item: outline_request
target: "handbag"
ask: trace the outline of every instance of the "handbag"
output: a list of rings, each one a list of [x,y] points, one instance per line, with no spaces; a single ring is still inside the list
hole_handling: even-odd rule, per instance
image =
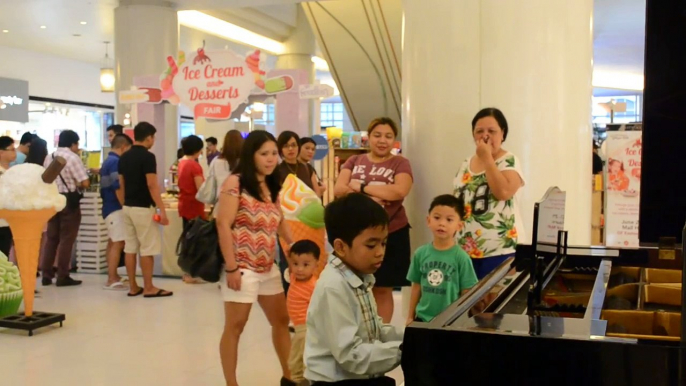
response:
[[[210,167],[210,172],[207,179],[203,183],[198,190],[195,197],[198,201],[203,203],[212,205],[216,204],[218,200],[217,193],[217,182],[214,170],[214,167]]]
[[[224,261],[219,244],[218,235],[215,220],[206,220],[198,216],[197,218],[190,221],[183,231],[177,244],[178,264],[181,269],[192,277],[199,277],[208,282],[215,283],[219,281],[223,267]]]
[[[70,191],[68,185],[61,174],[58,175],[64,185],[67,189],[69,193],[59,193],[66,197],[66,207],[73,210],[80,208],[80,202],[83,197],[83,193],[79,192],[78,189],[74,191]],[[54,160],[54,153],[53,158]]]

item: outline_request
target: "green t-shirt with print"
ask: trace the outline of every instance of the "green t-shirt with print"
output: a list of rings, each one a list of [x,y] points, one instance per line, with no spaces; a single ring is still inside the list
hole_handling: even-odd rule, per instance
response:
[[[417,249],[412,260],[410,269],[407,276],[408,281],[421,285],[421,296],[416,309],[416,316],[426,322],[431,320],[459,298],[462,291],[476,285],[478,281],[470,258],[463,249],[456,245],[448,250],[437,250],[431,242]]]

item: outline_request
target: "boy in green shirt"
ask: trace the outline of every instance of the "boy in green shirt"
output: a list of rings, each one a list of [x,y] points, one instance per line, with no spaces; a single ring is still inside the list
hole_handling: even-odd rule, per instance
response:
[[[442,195],[435,198],[431,204],[427,223],[433,234],[433,242],[425,245],[416,250],[407,278],[412,284],[408,324],[416,320],[428,322],[445,309],[478,282],[470,257],[455,243],[455,235],[463,225],[462,220],[464,212],[464,207],[459,199],[451,195]]]

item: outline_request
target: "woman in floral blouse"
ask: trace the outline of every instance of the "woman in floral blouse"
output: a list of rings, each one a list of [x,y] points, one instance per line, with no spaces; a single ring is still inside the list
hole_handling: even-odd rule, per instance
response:
[[[457,197],[463,200],[465,208],[464,227],[458,235],[459,244],[471,257],[478,278],[482,279],[508,258],[514,254],[518,238],[523,230],[516,192],[524,185],[519,158],[501,147],[508,134],[508,125],[503,113],[495,108],[486,108],[478,112],[472,122],[472,131],[476,146],[476,154],[464,161],[457,174],[454,184],[454,192]]]

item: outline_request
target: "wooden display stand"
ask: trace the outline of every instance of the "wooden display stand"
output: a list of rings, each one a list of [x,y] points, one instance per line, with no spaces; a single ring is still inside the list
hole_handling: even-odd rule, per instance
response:
[[[103,202],[98,192],[86,192],[81,202],[82,219],[77,238],[76,245],[76,249],[77,267],[79,272],[94,273],[106,273],[108,268],[107,257],[107,251],[108,235],[106,223],[102,217],[102,208]]]
[[[335,199],[334,190],[335,184],[339,174],[340,169],[345,162],[352,156],[366,153],[370,150],[367,148],[333,148],[331,141],[329,141],[329,147],[331,150],[327,156],[322,161],[322,182],[326,187],[326,191],[323,198],[323,202],[325,206]]]

